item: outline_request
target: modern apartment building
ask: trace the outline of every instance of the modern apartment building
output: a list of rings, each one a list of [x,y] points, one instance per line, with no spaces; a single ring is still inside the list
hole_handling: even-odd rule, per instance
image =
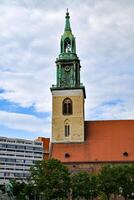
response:
[[[44,151],[43,142],[39,141],[35,141],[22,139],[14,138],[0,137],[0,185],[2,185],[6,183],[10,180],[12,179],[21,180],[25,180],[29,175],[29,170],[30,168],[36,161],[41,160],[43,159]]]

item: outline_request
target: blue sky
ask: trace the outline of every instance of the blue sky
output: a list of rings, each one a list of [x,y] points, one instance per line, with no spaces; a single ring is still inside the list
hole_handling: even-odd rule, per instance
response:
[[[44,0],[1,0],[0,3],[0,91],[0,136],[15,137],[34,139],[39,136],[50,137],[51,131],[51,95],[50,88],[52,84],[55,84],[56,74],[55,60],[59,53],[60,47],[60,38],[64,29],[64,25],[66,8],[69,8],[71,19],[71,25],[73,33],[76,37],[77,49],[77,53],[81,61],[81,80],[85,86],[87,97],[85,103],[86,120],[130,119],[134,119],[134,61],[134,25],[133,21],[134,17],[134,0],[84,0],[84,4],[82,0],[65,0],[63,5],[63,0]]]

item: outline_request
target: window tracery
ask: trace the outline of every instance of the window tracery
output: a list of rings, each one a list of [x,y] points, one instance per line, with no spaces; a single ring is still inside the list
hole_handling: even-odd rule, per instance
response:
[[[63,115],[71,115],[72,113],[72,102],[70,98],[66,98],[65,100],[64,98],[63,105]]]

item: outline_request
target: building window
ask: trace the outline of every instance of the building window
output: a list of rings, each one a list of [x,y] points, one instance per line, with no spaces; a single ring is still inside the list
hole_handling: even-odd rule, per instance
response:
[[[63,115],[71,115],[72,113],[72,103],[71,99],[67,98],[65,100],[64,98],[63,105]]]
[[[65,137],[68,137],[70,134],[70,126],[69,125],[65,125]]]
[[[69,137],[70,133],[70,129],[69,120],[65,120],[64,126],[65,130],[64,129],[65,133],[65,137]]]

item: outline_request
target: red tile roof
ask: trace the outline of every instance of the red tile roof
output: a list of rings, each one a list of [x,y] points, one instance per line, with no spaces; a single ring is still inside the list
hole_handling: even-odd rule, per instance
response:
[[[109,120],[107,121],[85,121],[85,142],[83,143],[59,143],[61,144],[55,143],[51,144],[51,156],[52,158],[56,158],[60,160],[65,163],[68,162],[111,162],[134,161],[134,120]],[[64,155],[66,154],[67,156]]]

